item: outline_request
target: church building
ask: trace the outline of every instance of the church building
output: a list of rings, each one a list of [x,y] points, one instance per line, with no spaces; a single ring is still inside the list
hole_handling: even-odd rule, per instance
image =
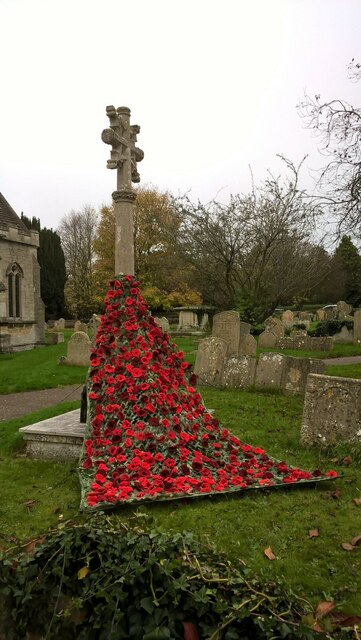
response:
[[[28,229],[0,192],[0,354],[29,349],[45,343],[45,334],[44,305],[40,296],[40,267],[37,260],[37,248],[39,244],[39,235],[37,231]]]

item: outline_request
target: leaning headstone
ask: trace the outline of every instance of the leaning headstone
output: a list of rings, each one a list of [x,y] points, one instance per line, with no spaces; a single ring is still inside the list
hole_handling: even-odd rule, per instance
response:
[[[156,322],[161,328],[164,333],[169,332],[170,327],[169,322],[167,318],[163,316],[164,317],[155,317],[155,320]]]
[[[257,342],[255,338],[250,333],[245,335],[241,335],[239,345],[239,354],[247,356],[255,356],[257,351]]]
[[[203,339],[199,341],[195,364],[194,371],[198,379],[198,383],[208,385],[219,386],[221,378],[224,358],[226,357],[227,351],[227,342],[220,338],[212,336]]]
[[[238,311],[224,311],[215,315],[213,319],[212,336],[225,340],[227,344],[227,355],[238,354],[240,337],[240,319]]]
[[[361,380],[324,375],[310,374],[307,382],[301,430],[301,440],[302,444],[310,446],[318,444],[325,445],[330,445],[342,442],[361,444]]]
[[[279,338],[283,337],[284,335],[284,328],[283,324],[279,318],[276,318],[272,316],[269,316],[264,322],[265,330],[273,333]]]
[[[62,343],[64,342],[64,334],[61,332],[55,332],[53,331],[48,333],[47,340],[47,344],[52,345]]]
[[[337,304],[337,316],[338,320],[345,320],[350,318],[350,315],[352,311],[352,306],[350,305],[344,301],[338,301]]]
[[[302,358],[289,356],[285,356],[285,363],[281,385],[285,395],[304,395],[306,387],[307,379],[309,373],[323,374],[325,371],[325,365],[322,360],[306,358]]]
[[[361,308],[359,308],[355,310],[353,318],[353,343],[356,344],[360,344],[361,342]]]
[[[279,336],[271,331],[265,330],[259,335],[258,344],[259,348],[275,348],[278,342],[279,338]]]
[[[69,341],[67,351],[67,364],[71,365],[84,366],[89,366],[90,356],[91,342],[87,334],[79,331],[80,332],[73,333]]]
[[[246,388],[252,386],[254,382],[256,366],[256,360],[255,358],[238,354],[234,354],[224,359],[221,380],[221,386],[227,388]]]
[[[291,310],[287,310],[282,313],[281,320],[284,326],[288,328],[288,327],[292,326],[292,325],[294,321],[294,315],[292,311]]]
[[[256,370],[255,383],[256,388],[276,388],[280,389],[282,381],[285,362],[285,356],[277,353],[266,353],[261,354],[258,361]]]

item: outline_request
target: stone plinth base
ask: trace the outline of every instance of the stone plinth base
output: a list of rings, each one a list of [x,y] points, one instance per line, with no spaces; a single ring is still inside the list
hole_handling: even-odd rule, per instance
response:
[[[79,409],[77,409],[66,413],[19,429],[23,436],[25,441],[27,455],[33,458],[65,461],[66,460],[77,460],[79,457],[84,437],[85,425],[79,422],[80,413]]]

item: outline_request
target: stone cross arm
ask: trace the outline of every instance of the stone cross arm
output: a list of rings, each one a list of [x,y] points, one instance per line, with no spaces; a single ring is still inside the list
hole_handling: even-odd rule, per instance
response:
[[[140,177],[137,170],[137,162],[140,162],[144,157],[144,152],[135,145],[140,128],[138,125],[130,125],[130,110],[126,107],[116,108],[112,105],[106,107],[106,112],[110,122],[110,128],[104,129],[101,135],[102,141],[112,146],[110,159],[107,162],[107,167],[111,169],[118,168],[118,184],[131,189],[131,182],[140,182]]]

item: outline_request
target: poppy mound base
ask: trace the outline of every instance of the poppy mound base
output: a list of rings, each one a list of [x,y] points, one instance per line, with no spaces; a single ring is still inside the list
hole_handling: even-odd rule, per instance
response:
[[[88,418],[80,462],[80,478],[82,490],[81,507],[85,509],[104,509],[119,505],[238,493],[250,489],[261,489],[310,483],[337,477],[337,472],[307,471],[292,467],[271,457],[261,448],[245,444],[220,424],[205,407],[195,385],[196,380],[182,354],[157,324],[140,293],[139,284],[133,276],[120,276],[111,281],[91,355],[87,384],[88,404]]]

